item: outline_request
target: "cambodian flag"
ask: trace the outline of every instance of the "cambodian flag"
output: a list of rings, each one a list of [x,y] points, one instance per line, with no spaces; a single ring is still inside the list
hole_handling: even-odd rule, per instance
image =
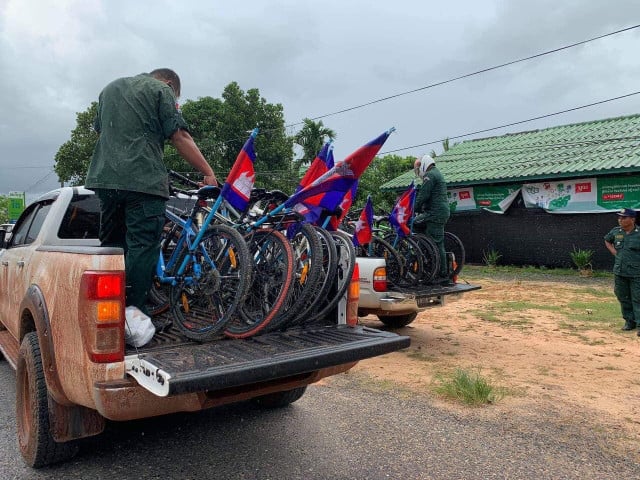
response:
[[[355,246],[365,245],[371,242],[373,223],[373,207],[370,194],[367,198],[366,204],[361,213],[358,221],[355,226],[355,232],[352,238],[352,241]]]
[[[334,166],[335,165],[333,151],[333,146],[330,146],[328,154],[326,163],[328,169],[332,169]]]
[[[296,189],[296,193],[311,183],[316,179],[328,171],[330,167],[328,167],[328,157],[330,149],[330,142],[326,142],[305,173],[298,186]]]
[[[354,186],[361,175],[371,162],[393,130],[393,128],[361,147],[311,183],[290,197],[285,203],[285,207],[292,207],[306,217],[308,221],[314,222],[318,219],[324,209],[333,213],[341,203],[346,195]]]
[[[254,162],[255,160],[254,141],[259,129],[255,128],[252,132],[250,136],[239,153],[233,166],[223,186],[221,193],[223,197],[231,206],[240,211],[244,211],[246,209],[255,180]]]
[[[413,180],[409,187],[400,197],[396,203],[389,217],[390,222],[396,231],[397,235],[401,237],[404,237],[410,234],[410,229],[409,222],[413,214],[413,207],[416,191]]]
[[[357,179],[352,187],[344,196],[341,202],[338,207],[340,211],[340,216],[332,216],[329,222],[328,229],[332,231],[338,230],[340,224],[346,216],[351,206],[356,195],[359,181]]]

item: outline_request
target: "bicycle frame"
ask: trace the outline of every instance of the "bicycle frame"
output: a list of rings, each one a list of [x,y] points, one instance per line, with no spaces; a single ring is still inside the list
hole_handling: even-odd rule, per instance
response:
[[[197,262],[193,262],[193,276],[184,276],[184,273],[194,258],[195,254],[198,249],[208,263],[213,269],[217,269],[214,261],[211,259],[206,250],[200,243],[207,227],[211,224],[219,207],[222,202],[222,197],[219,195],[216,201],[205,218],[202,225],[197,231],[193,228],[194,224],[193,219],[193,213],[185,220],[168,210],[165,211],[165,216],[171,221],[179,226],[181,231],[180,236],[172,253],[167,263],[160,254],[156,269],[156,274],[160,283],[167,284],[176,285],[178,279],[188,284],[192,284],[200,278],[201,272],[201,267]],[[168,277],[166,274],[167,269],[171,270],[177,261],[177,257],[185,243],[188,251],[174,275]]]

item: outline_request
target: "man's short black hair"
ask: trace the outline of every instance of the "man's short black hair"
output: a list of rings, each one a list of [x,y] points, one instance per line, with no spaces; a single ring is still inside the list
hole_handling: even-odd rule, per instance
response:
[[[181,87],[180,79],[178,75],[173,70],[166,68],[159,68],[161,69],[156,69],[151,72],[150,71],[150,75],[159,80],[166,81],[172,88],[176,96],[176,98],[180,97]]]

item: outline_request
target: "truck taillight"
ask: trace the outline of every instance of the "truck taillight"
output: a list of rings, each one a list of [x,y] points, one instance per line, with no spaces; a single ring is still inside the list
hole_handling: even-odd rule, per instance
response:
[[[360,288],[359,281],[359,265],[356,263],[348,289],[346,316],[346,324],[353,327],[358,324],[358,308]]]
[[[78,305],[78,316],[84,344],[90,358],[93,362],[100,363],[116,362],[124,360],[124,320],[125,298],[125,279],[124,272],[115,272],[87,271],[82,275]]]
[[[373,277],[373,290],[377,292],[387,292],[387,284],[386,267],[379,267],[374,270]]]

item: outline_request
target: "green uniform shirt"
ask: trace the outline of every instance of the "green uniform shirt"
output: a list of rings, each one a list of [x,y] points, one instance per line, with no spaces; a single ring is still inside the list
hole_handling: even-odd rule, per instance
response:
[[[136,76],[117,79],[105,87],[99,96],[98,113],[94,123],[94,128],[100,135],[94,151],[87,175],[85,186],[91,189],[101,188],[133,191],[160,196],[165,198],[169,197],[167,169],[163,161],[164,141],[179,129],[187,129],[187,125],[178,109],[172,88],[163,82],[147,74],[141,74]]]
[[[424,217],[426,221],[441,223],[446,223],[450,215],[450,209],[448,200],[446,183],[441,172],[434,166],[424,176],[422,185],[416,195],[414,207],[416,215],[424,213]]]
[[[640,229],[636,226],[631,232],[627,233],[619,226],[614,228],[604,237],[605,241],[612,243],[616,251],[615,261],[613,269],[613,273],[617,275],[629,277],[640,277]]]

